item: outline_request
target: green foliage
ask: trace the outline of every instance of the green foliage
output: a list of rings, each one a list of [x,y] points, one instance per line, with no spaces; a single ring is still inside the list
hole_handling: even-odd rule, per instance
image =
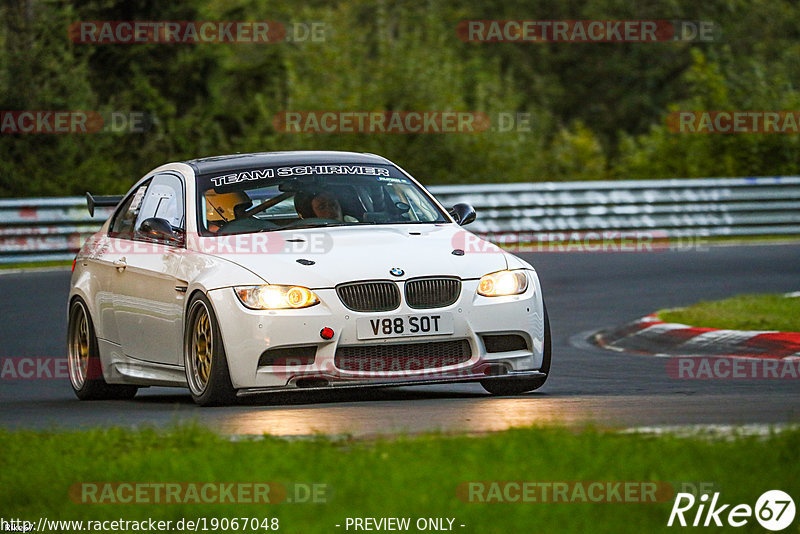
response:
[[[652,127],[649,133],[636,137],[625,135],[620,142],[621,154],[615,169],[617,176],[624,177],[637,176],[658,178],[728,176],[795,175],[800,136],[796,134],[763,133],[732,134],[672,133],[664,122]],[[713,54],[714,60],[699,51],[694,51],[692,67],[683,76],[692,89],[692,97],[670,106],[669,111],[698,110],[797,110],[800,103],[800,93],[794,88],[784,65],[765,64],[757,59],[736,60],[731,47],[723,46]],[[798,47],[790,46],[793,54],[798,54]]]
[[[578,120],[571,130],[562,128],[556,135],[551,144],[550,151],[553,165],[552,176],[572,180],[590,180],[606,174],[606,159],[600,143],[592,131]]]
[[[666,524],[676,492],[710,482],[721,494],[719,503],[754,503],[763,491],[779,488],[794,496],[800,488],[796,459],[800,434],[796,427],[759,438],[736,435],[714,439],[713,434],[679,438],[671,435],[628,434],[544,427],[518,429],[481,436],[425,435],[373,440],[285,440],[268,436],[263,439],[232,442],[197,426],[166,431],[101,429],[78,432],[0,432],[0,495],[5,515],[35,522],[40,518],[95,521],[192,518],[279,517],[281,532],[331,532],[348,517],[454,517],[473,532],[530,532],[532,523],[554,526],[556,532],[673,532]],[[280,483],[290,488],[293,483],[325,484],[328,503],[233,504],[229,503],[113,504],[108,493],[103,504],[80,504],[70,499],[70,488],[83,483],[112,484],[121,482],[149,484],[185,482],[201,486],[206,482]],[[470,494],[458,489],[460,484],[473,481],[578,482],[658,482],[666,490],[655,503],[585,502],[553,497],[552,491],[536,490],[529,497],[552,501],[497,503],[498,497],[484,490],[482,495],[496,502],[465,502]],[[751,516],[748,527],[758,526]],[[615,498],[625,497],[624,489]]]
[[[666,126],[669,112],[681,110],[797,110],[800,100],[796,84],[800,70],[800,6],[789,0],[753,0],[630,2],[623,0],[514,0],[492,3],[463,0],[449,4],[430,0],[311,2],[299,5],[289,0],[193,0],[133,3],[122,0],[7,0],[0,8],[0,110],[92,110],[104,113],[145,112],[157,121],[147,132],[62,135],[0,134],[0,196],[68,195],[89,189],[109,194],[124,192],[137,177],[166,161],[237,152],[297,149],[340,149],[379,153],[396,161],[425,183],[449,183],[794,174],[799,147],[798,134],[675,134]],[[715,42],[675,43],[477,43],[460,41],[455,28],[464,19],[621,19],[712,20],[719,29]],[[292,32],[295,23],[324,23],[324,41],[289,41],[272,44],[82,44],[69,41],[67,27],[79,20],[264,20],[281,22]],[[275,114],[293,110],[381,111],[444,110],[484,112],[491,117],[493,128],[483,132],[442,134],[284,133],[275,130]],[[500,129],[501,117],[529,117],[527,127]]]

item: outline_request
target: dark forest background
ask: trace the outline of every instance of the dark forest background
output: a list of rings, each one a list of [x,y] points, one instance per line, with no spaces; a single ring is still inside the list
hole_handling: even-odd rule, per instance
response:
[[[424,183],[450,183],[773,175],[796,174],[800,136],[781,134],[674,134],[666,126],[666,116],[673,110],[800,110],[800,3],[787,0],[671,0],[659,1],[597,0],[481,1],[363,0],[294,2],[249,0],[121,1],[2,0],[0,11],[0,110],[52,110],[143,111],[158,119],[146,133],[102,133],[86,135],[0,134],[0,196],[41,196],[124,192],[136,178],[163,162],[224,153],[294,149],[340,149],[379,153],[396,161]],[[675,19],[712,21],[717,29],[714,42],[622,43],[466,43],[459,39],[455,28],[463,19]],[[264,44],[78,44],[68,39],[68,25],[79,20],[268,20],[325,24],[325,41]],[[531,127],[526,131],[443,134],[288,134],[274,131],[273,116],[284,110],[458,110],[530,114]]]

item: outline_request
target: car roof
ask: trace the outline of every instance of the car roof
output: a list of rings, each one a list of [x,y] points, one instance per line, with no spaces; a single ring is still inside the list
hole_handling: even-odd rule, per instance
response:
[[[387,159],[374,154],[338,151],[287,151],[283,152],[269,152],[225,155],[188,160],[184,163],[192,167],[197,175],[204,175],[222,173],[230,171],[286,165],[319,164],[392,164]]]

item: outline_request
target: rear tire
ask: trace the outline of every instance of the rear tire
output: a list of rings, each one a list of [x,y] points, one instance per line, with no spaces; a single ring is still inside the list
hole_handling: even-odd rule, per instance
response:
[[[185,331],[184,348],[184,362],[187,382],[194,401],[201,406],[222,406],[237,403],[236,391],[232,384],[219,326],[211,304],[203,294],[197,294],[190,302]]]
[[[545,373],[545,377],[525,378],[502,378],[481,381],[482,387],[491,394],[503,396],[517,395],[535,390],[543,386],[548,378],[550,370],[552,348],[549,319],[546,307],[543,301],[544,319],[544,337],[543,358],[540,372]]]
[[[77,397],[82,400],[118,400],[133,399],[139,387],[132,385],[107,384],[103,376],[102,364],[99,355],[98,343],[92,321],[84,301],[78,298],[70,306],[68,325],[68,368],[71,386]]]

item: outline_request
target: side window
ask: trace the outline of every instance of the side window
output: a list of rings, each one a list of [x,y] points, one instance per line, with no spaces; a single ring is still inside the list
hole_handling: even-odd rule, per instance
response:
[[[139,186],[133,193],[128,196],[118,208],[113,218],[109,233],[111,237],[131,239],[133,235],[134,223],[136,222],[149,182],[149,181]]]
[[[176,176],[171,174],[162,174],[154,177],[146,191],[136,220],[135,231],[138,232],[143,222],[148,219],[155,218],[166,220],[175,232],[181,233],[184,229],[184,203],[183,186],[180,179]]]

